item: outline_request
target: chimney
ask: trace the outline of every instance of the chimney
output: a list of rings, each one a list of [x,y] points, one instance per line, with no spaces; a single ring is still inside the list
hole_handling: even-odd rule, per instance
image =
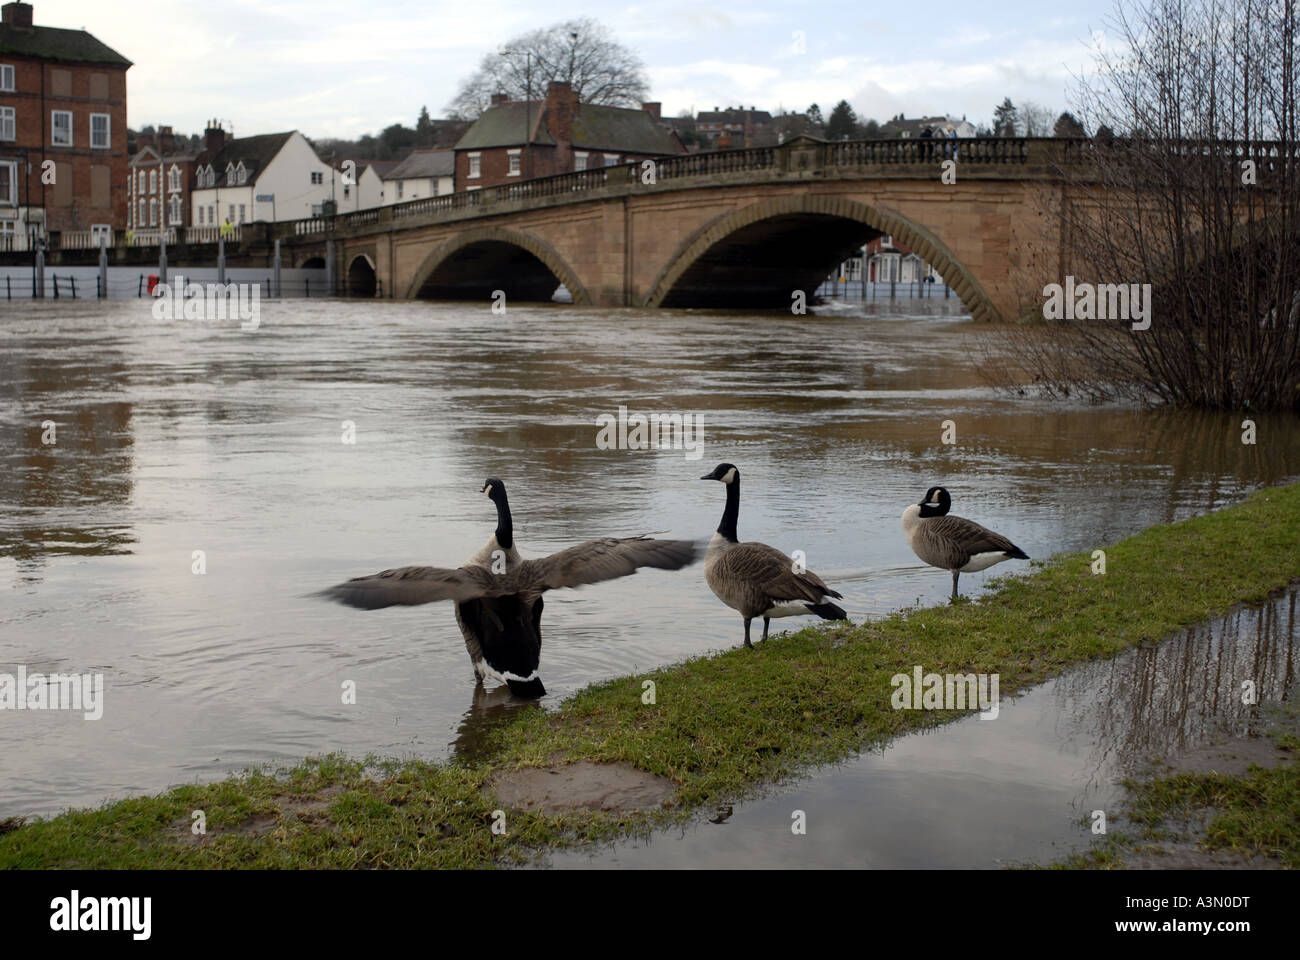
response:
[[[173,129],[171,126],[159,126],[157,135],[159,151],[162,155],[167,155],[174,152],[175,140]]]
[[[490,102],[491,106],[497,106],[509,101],[508,95],[504,93],[496,93],[491,95],[491,100]]]
[[[4,5],[0,10],[0,21],[7,26],[31,28],[33,25],[33,7],[29,4],[18,2],[12,2]]]
[[[223,149],[225,142],[225,132],[218,120],[212,120],[205,131],[205,153],[209,160],[214,159]]]
[[[545,110],[547,128],[557,143],[556,161],[558,170],[568,170],[568,157],[572,141],[572,128],[573,120],[579,109],[578,99],[569,82],[550,81],[547,88]]]
[[[641,105],[643,110],[651,115],[656,121],[661,119],[661,102],[643,102]]]

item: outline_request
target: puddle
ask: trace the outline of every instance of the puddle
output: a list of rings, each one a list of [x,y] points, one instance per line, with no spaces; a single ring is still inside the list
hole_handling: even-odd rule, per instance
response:
[[[1127,651],[1111,660],[1084,665],[1003,703],[996,721],[970,717],[935,730],[913,734],[760,799],[702,812],[694,823],[592,850],[557,851],[538,865],[555,868],[991,868],[1055,861],[1090,845],[1090,811],[1103,809],[1112,824],[1119,810],[1125,776],[1147,774],[1161,761],[1204,755],[1207,747],[1230,738],[1256,735],[1266,726],[1265,705],[1293,697],[1300,660],[1299,589],[1294,587],[1275,600],[1186,631],[1157,645]],[[1243,681],[1254,681],[1257,703],[1243,703]],[[794,835],[797,811],[802,811],[807,833]]]

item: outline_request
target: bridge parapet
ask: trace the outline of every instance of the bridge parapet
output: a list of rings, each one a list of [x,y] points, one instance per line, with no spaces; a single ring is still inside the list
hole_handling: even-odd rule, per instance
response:
[[[1152,151],[1170,155],[1170,143],[1162,141],[1013,137],[884,139],[831,142],[803,136],[778,146],[666,156],[650,161],[590,169],[415,200],[360,212],[273,224],[268,238],[300,243],[317,243],[331,236],[356,237],[450,221],[503,214],[583,200],[621,196],[632,191],[663,190],[777,180],[789,177],[801,179],[934,179],[942,163],[955,160],[962,179],[1061,181],[1064,170],[1078,171],[1069,178],[1089,179],[1108,151],[1142,149],[1148,142]],[[1264,171],[1283,163],[1282,148],[1276,142],[1189,141],[1173,145],[1173,155],[1214,155],[1232,159],[1255,158]]]

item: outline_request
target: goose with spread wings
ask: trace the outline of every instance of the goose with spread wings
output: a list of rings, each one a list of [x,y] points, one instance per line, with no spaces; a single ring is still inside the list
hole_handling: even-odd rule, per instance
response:
[[[842,594],[828,587],[818,575],[806,569],[779,550],[763,543],[738,541],[737,528],[740,494],[740,471],[732,463],[722,463],[700,479],[721,481],[726,487],[726,504],[721,521],[708,546],[705,558],[706,582],[719,599],[743,615],[745,632],[744,647],[752,648],[750,627],[753,617],[763,617],[763,641],[767,640],[770,618],[812,614],[828,620],[846,620],[848,614],[831,599],[842,599]]]
[[[594,539],[543,558],[523,559],[516,549],[506,487],[500,479],[488,478],[482,492],[496,503],[499,525],[484,547],[459,568],[407,566],[353,579],[324,590],[320,595],[357,608],[370,610],[397,605],[415,605],[451,599],[455,604],[456,618],[478,677],[504,681],[515,695],[533,698],[545,695],[539,675],[543,594],[548,590],[592,584],[631,575],[644,566],[675,571],[697,560],[698,546],[691,540],[661,540],[645,537]]]

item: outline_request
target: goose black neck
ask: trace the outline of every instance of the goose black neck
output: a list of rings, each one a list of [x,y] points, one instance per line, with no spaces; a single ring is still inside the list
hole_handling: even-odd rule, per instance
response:
[[[739,492],[740,482],[739,476],[735,476],[731,483],[725,484],[727,495],[726,505],[717,532],[727,540],[731,542],[738,542],[737,533],[737,525],[740,496]]]
[[[504,491],[494,494],[492,498],[497,506],[498,516],[498,525],[495,532],[495,536],[498,544],[501,548],[508,550],[513,546],[513,531],[512,518],[507,497]]]

